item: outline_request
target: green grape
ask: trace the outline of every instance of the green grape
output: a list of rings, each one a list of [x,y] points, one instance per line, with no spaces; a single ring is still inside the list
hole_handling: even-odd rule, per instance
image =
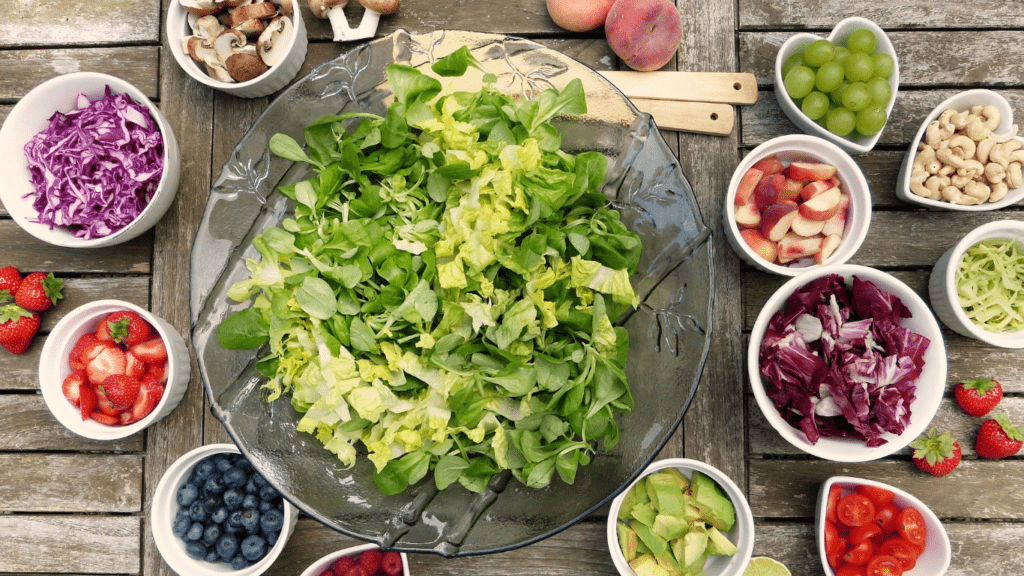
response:
[[[892,74],[894,70],[894,63],[893,59],[889,54],[882,52],[877,52],[871,56],[873,64],[873,75],[877,77],[888,79]]]
[[[886,113],[883,107],[879,106],[872,106],[857,113],[855,126],[858,133],[867,136],[871,136],[879,132],[884,126],[887,119]]]
[[[892,93],[891,87],[887,79],[879,77],[874,77],[867,81],[866,85],[871,97],[871,101],[873,105],[877,105],[882,107],[886,107],[891,99]]]
[[[834,61],[842,65],[850,53],[850,50],[844,46],[836,46],[834,56]]]
[[[873,74],[874,70],[872,58],[866,54],[856,52],[852,52],[846,59],[843,64],[845,77],[848,81],[855,82],[859,82],[867,81]]]
[[[839,85],[839,86],[829,93],[831,103],[835,106],[842,106],[842,94],[849,85],[849,81],[843,80]]]
[[[844,72],[842,66],[833,61],[824,63],[816,72],[816,80],[815,85],[818,90],[828,93],[834,90],[841,84],[844,79]]]
[[[815,72],[806,66],[796,66],[785,77],[784,81],[787,92],[792,99],[800,99],[804,97],[813,90],[815,82]]]
[[[801,110],[810,118],[815,120],[824,116],[827,112],[829,108],[829,98],[824,93],[817,91],[811,91],[803,100],[801,106]]]
[[[865,29],[858,29],[851,33],[847,40],[846,44],[850,51],[856,53],[861,53],[867,55],[874,53],[878,44],[877,38],[871,30]]]
[[[852,82],[844,91],[842,95],[842,100],[843,106],[854,112],[858,112],[865,109],[871,104],[872,100],[871,94],[864,82]]]
[[[787,76],[790,70],[797,66],[806,66],[803,55],[804,53],[800,52],[789,57],[784,63],[781,70],[783,79]]]
[[[804,60],[807,65],[814,68],[819,67],[825,63],[833,60],[834,56],[835,46],[831,41],[825,40],[816,40],[806,47],[804,54]]]
[[[855,129],[856,119],[855,113],[845,108],[836,108],[829,112],[826,118],[826,128],[831,132],[839,136],[845,136]]]

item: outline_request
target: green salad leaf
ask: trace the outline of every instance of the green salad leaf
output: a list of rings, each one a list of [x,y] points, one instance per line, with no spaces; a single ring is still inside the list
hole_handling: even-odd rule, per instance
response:
[[[483,491],[492,476],[507,469],[527,487],[544,487],[556,476],[569,484],[600,448],[611,449],[619,439],[614,414],[632,410],[633,402],[624,371],[630,336],[612,321],[639,301],[630,281],[642,251],[639,237],[627,229],[600,189],[607,167],[606,157],[594,151],[573,156],[560,150],[561,136],[550,120],[587,111],[581,82],[573,79],[564,90],[547,89],[523,104],[498,91],[495,78],[465,48],[434,64],[434,74],[458,77],[471,68],[485,71],[479,92],[457,92],[416,68],[391,64],[386,74],[396,99],[384,116],[362,113],[324,116],[304,128],[305,147],[283,133],[270,138],[270,151],[285,159],[309,163],[317,175],[279,190],[295,202],[294,213],[253,240],[261,258],[245,261],[251,276],[231,286],[228,297],[252,306],[227,318],[218,328],[218,340],[226,349],[262,348],[257,367],[269,380],[264,386],[269,402],[284,397],[302,414],[297,431],[314,435],[347,467],[364,455],[374,464],[376,485],[385,495],[402,492],[431,472],[440,490],[457,483],[472,491]]]

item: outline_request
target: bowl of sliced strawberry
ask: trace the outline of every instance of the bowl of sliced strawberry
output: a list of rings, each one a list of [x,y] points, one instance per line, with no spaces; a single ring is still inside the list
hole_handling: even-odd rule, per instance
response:
[[[300,576],[410,576],[408,565],[408,559],[406,554],[393,551],[384,551],[374,544],[365,544],[341,550],[325,555],[307,568]]]
[[[58,421],[74,433],[95,440],[111,440],[125,437],[140,431],[173,411],[185,393],[190,378],[191,364],[188,350],[182,337],[169,323],[132,303],[115,300],[100,300],[81,306],[64,317],[54,328],[44,344],[40,358],[39,381],[46,406]]]

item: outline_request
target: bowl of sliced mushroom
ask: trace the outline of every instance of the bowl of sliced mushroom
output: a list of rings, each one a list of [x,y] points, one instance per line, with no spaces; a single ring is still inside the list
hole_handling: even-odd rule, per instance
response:
[[[976,89],[963,92],[948,99],[935,108],[923,123],[905,156],[896,189],[897,196],[906,202],[934,209],[969,211],[989,211],[1015,204],[1024,198],[1024,139],[1017,136],[1018,128],[1014,121],[1012,108],[1004,97],[989,90]]]
[[[206,85],[236,96],[250,98],[266,96],[283,88],[296,76],[304,61],[308,42],[304,23],[295,0],[177,0],[170,5],[167,16],[168,38],[171,50],[180,66],[194,79]]]

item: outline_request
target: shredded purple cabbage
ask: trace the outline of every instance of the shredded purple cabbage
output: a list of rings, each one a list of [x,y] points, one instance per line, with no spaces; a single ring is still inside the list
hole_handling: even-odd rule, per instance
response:
[[[899,298],[881,289],[873,283],[854,276],[851,290],[846,287],[841,276],[833,274],[813,280],[790,296],[784,309],[776,313],[770,321],[760,347],[761,374],[770,383],[766,395],[773,400],[781,416],[791,425],[802,430],[812,446],[822,437],[845,437],[863,440],[871,447],[885,445],[884,433],[901,434],[910,423],[910,406],[915,398],[916,382],[924,367],[924,355],[930,343],[928,338],[900,326],[900,321],[912,314]]]
[[[157,189],[163,172],[164,141],[158,127],[146,108],[126,94],[116,94],[107,86],[103,97],[93,101],[79,93],[76,109],[66,113],[58,111],[51,116],[48,127],[33,137],[24,147],[34,191],[24,197],[33,197],[33,207],[39,215],[35,222],[66,228],[77,237],[87,239],[105,237],[121,229],[137,218],[149,203]]]

